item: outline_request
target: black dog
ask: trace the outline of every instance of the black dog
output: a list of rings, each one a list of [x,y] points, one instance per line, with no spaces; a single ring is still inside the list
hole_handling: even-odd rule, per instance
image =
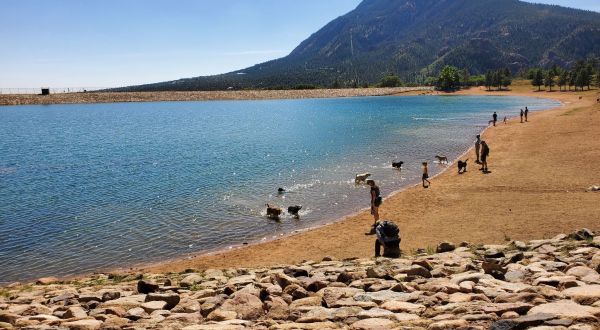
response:
[[[392,162],[392,167],[400,170],[402,169],[402,166],[404,162],[400,161],[401,162]]]
[[[288,213],[297,217],[298,216],[298,212],[302,209],[302,206],[298,205],[294,205],[296,206],[289,206],[288,209]]]
[[[467,171],[467,165],[468,159],[464,161],[458,160],[457,164],[458,166],[458,173],[461,174]]]
[[[285,189],[280,187],[279,189],[278,187],[278,193],[281,194],[287,191]]]

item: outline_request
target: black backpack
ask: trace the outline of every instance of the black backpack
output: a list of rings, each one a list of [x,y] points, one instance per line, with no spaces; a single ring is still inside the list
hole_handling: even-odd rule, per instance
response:
[[[382,238],[385,242],[389,242],[400,241],[399,233],[399,229],[397,225],[390,221],[386,220],[383,221],[383,222],[378,225],[378,229]]]

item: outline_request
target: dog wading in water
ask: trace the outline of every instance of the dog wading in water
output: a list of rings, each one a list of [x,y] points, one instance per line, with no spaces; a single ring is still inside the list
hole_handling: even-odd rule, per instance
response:
[[[370,233],[374,233],[374,230],[377,223],[379,219],[379,214],[378,209],[381,204],[382,204],[382,198],[380,195],[380,190],[378,186],[376,185],[374,180],[368,178],[367,183],[371,188],[370,187],[371,207],[371,214],[373,215],[374,219],[374,223],[371,229]]]

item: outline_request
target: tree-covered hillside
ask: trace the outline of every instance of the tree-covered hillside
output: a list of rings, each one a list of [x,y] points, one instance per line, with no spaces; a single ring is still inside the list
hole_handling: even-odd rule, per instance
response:
[[[514,0],[364,0],[355,10],[334,20],[305,40],[286,57],[256,65],[243,70],[219,75],[193,78],[125,88],[129,90],[209,90],[263,88],[293,88],[297,86],[359,86],[376,83],[389,74],[396,74],[405,82],[424,83],[428,77],[437,75],[445,65],[451,65],[466,69],[473,75],[483,74],[487,71],[508,67],[513,72],[536,66],[549,67],[556,64],[565,68],[579,59],[600,56],[600,13],[546,5],[533,4]]]

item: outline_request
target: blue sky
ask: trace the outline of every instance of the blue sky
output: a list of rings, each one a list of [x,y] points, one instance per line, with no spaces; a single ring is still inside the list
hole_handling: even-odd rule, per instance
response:
[[[355,8],[361,0],[180,0],[176,1],[158,0],[113,0],[91,1],[69,0],[3,0],[0,9],[0,39],[2,43],[0,54],[0,88],[17,87],[108,87],[161,81],[227,72],[286,55],[303,40],[331,20]],[[546,0],[541,2],[600,11],[600,0]]]

